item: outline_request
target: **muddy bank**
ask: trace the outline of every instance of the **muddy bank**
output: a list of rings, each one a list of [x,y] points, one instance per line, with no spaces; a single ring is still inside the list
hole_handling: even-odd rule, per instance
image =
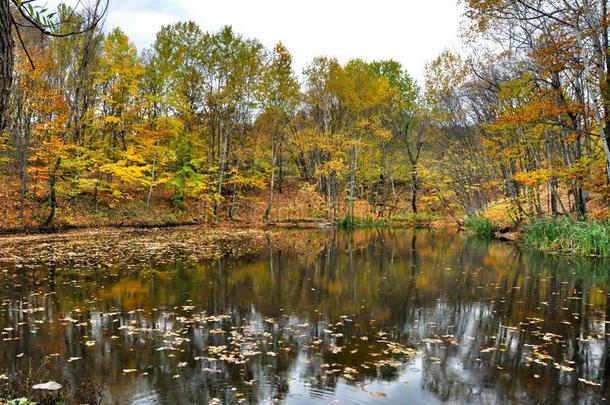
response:
[[[212,228],[200,226],[180,226],[172,228],[92,228],[65,231],[61,233],[12,235],[0,237],[0,264],[20,268],[44,266],[54,268],[92,268],[132,267],[141,264],[156,264],[169,263],[179,260],[194,260],[199,261],[216,258],[229,254],[240,256],[261,250],[273,236],[273,231],[253,229]]]
[[[69,233],[77,231],[82,231],[106,229],[115,230],[145,229],[164,228],[171,228],[197,225],[201,226],[205,224],[195,221],[183,221],[179,222],[161,222],[157,223],[153,222],[133,223],[124,224],[120,223],[115,224],[99,225],[84,224],[80,225],[56,225],[47,227],[37,226],[0,228],[0,238],[5,236],[22,235],[53,234],[58,234]]]
[[[523,240],[524,234],[522,230],[518,229],[514,230],[502,230],[494,232],[494,239],[501,240],[501,241],[510,242],[521,246]]]
[[[10,268],[25,269],[42,267],[56,269],[68,268],[75,269],[118,269],[123,270],[137,267],[187,261],[203,261],[218,258],[229,254],[238,257],[267,251],[271,243],[276,248],[292,248],[302,240],[298,237],[286,237],[293,230],[308,228],[333,232],[335,224],[318,220],[270,224],[266,227],[247,227],[242,223],[240,227],[222,225],[215,227],[208,225],[184,225],[157,227],[146,226],[118,227],[103,227],[56,229],[52,232],[9,234],[0,235],[0,264],[4,273],[8,272]],[[448,222],[439,222],[428,228],[451,229]],[[281,233],[282,237],[276,237]]]

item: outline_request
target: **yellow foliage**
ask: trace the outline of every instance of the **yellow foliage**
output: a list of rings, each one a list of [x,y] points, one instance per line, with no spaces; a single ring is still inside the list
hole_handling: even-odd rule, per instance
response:
[[[520,172],[515,174],[514,179],[518,182],[530,186],[536,186],[541,185],[547,183],[552,175],[552,172],[548,169],[539,169],[534,171],[526,172]]]

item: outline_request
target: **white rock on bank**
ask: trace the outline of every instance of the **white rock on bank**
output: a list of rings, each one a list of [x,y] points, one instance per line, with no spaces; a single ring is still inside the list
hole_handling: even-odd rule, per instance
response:
[[[35,390],[39,390],[56,391],[61,389],[62,385],[54,381],[50,381],[48,382],[34,385],[33,388]]]

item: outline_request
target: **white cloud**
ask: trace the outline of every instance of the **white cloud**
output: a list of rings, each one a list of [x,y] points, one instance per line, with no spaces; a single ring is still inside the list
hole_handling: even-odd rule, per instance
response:
[[[424,65],[446,48],[452,49],[458,46],[458,31],[461,9],[456,0],[311,0],[298,2],[287,0],[112,0],[106,23],[107,30],[119,26],[141,48],[148,46],[153,42],[157,31],[162,25],[188,19],[196,21],[204,30],[216,30],[225,25],[232,25],[236,31],[250,37],[257,37],[266,47],[271,47],[279,41],[283,42],[294,56],[295,68],[299,71],[315,56],[321,55],[336,56],[343,62],[358,57],[369,60],[378,59],[395,59],[401,62],[416,79],[423,80]]]

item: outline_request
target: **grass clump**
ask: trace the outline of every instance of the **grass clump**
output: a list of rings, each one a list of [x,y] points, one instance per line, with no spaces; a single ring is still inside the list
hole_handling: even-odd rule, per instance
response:
[[[492,222],[488,219],[483,217],[478,216],[476,217],[471,217],[467,218],[464,224],[464,227],[467,234],[481,239],[491,239],[493,236],[493,226]]]
[[[577,221],[562,219],[541,219],[527,225],[524,230],[524,245],[527,247],[541,250],[549,253],[566,254],[582,256],[591,256],[610,257],[610,222]]]
[[[340,228],[346,230],[353,229],[356,227],[356,223],[355,218],[354,218],[348,214],[346,214],[339,222],[338,224]]]
[[[348,230],[358,228],[375,228],[382,227],[387,224],[382,221],[374,219],[370,217],[361,218],[353,217],[347,214],[339,222],[339,227],[343,229]]]

